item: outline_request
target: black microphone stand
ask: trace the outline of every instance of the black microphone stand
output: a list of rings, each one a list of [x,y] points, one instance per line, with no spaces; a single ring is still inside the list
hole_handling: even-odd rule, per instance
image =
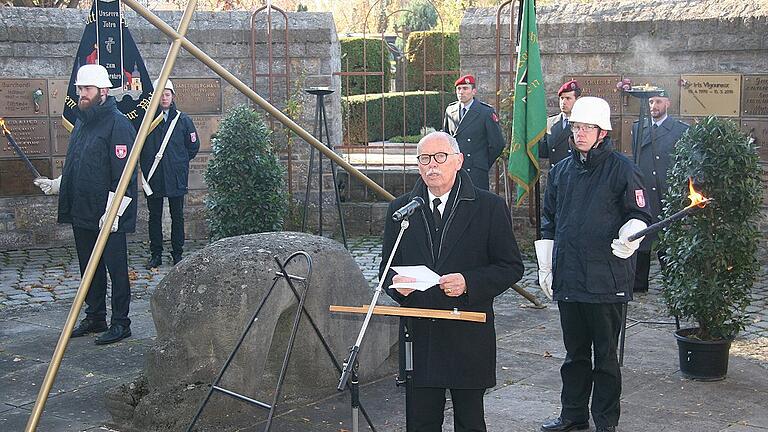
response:
[[[347,386],[348,380],[350,384],[353,432],[359,432],[358,418],[359,398],[358,378],[357,374],[358,368],[358,356],[361,344],[372,316],[374,308],[381,293],[383,285],[405,230],[409,227],[408,214],[402,220],[400,226],[400,230],[383,272],[368,308],[365,318],[354,346],[350,348],[350,352],[348,357],[344,363],[344,368],[337,387],[337,391],[343,391]]]

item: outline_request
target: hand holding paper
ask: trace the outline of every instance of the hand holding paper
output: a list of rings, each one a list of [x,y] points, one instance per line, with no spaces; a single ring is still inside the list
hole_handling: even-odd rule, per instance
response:
[[[393,266],[392,270],[399,274],[393,279],[393,283],[389,288],[398,289],[411,289],[421,291],[425,291],[435,285],[439,285],[440,276],[426,266]]]

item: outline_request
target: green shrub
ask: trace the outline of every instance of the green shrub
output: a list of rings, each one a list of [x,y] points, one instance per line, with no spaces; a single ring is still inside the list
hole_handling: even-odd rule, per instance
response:
[[[406,46],[407,66],[407,90],[428,90],[455,93],[454,83],[457,78],[460,67],[459,58],[459,38],[457,32],[419,31],[410,33]],[[423,70],[432,71],[456,71],[456,74],[438,75],[426,75],[426,87],[423,81],[424,77]],[[441,64],[441,52],[445,53]]]
[[[456,99],[453,94],[441,94],[437,92],[392,92],[394,93],[360,95],[341,98],[345,114],[344,126],[345,142],[353,145],[362,144],[367,142],[387,140],[396,136],[419,134],[423,126],[431,127],[437,130],[441,130],[445,107]],[[382,131],[382,103],[384,107],[384,119]],[[426,100],[426,120],[424,114],[424,104]],[[366,108],[367,106],[367,126],[365,120]],[[405,130],[402,129],[405,122]]]
[[[762,199],[761,171],[755,146],[733,121],[707,117],[689,130],[676,145],[673,157],[674,163],[668,174],[669,189],[665,195],[662,217],[666,218],[688,205],[688,181],[691,177],[697,190],[714,201],[681,221],[672,225],[660,236],[662,249],[665,253],[663,273],[664,285],[663,296],[671,313],[682,318],[693,318],[700,328],[695,336],[703,340],[731,339],[748,324],[748,317],[745,311],[750,302],[750,291],[760,267],[756,257],[758,242],[761,238],[757,223]]]
[[[247,106],[241,105],[231,110],[222,121],[215,137],[212,141],[212,155],[204,175],[208,188],[208,195],[206,201],[211,238],[215,239],[252,233],[281,230],[287,207],[284,179],[284,168],[269,138],[270,132],[262,116]]]
[[[340,38],[342,56],[341,61],[341,69],[345,72],[384,72],[384,80],[382,88],[382,76],[341,76],[342,91],[341,96],[369,93],[389,92],[390,88],[391,73],[390,66],[391,55],[385,41],[378,38],[366,38],[356,37],[354,38]],[[363,51],[365,47],[365,57]]]
[[[395,28],[403,29],[407,31],[424,31],[432,29],[437,24],[438,18],[438,14],[434,6],[429,2],[425,0],[417,0],[409,5],[408,12],[404,12],[398,15],[397,23]]]

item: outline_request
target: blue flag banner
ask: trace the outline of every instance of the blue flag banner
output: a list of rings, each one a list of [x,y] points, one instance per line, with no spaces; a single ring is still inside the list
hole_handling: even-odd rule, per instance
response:
[[[64,127],[71,132],[74,126],[78,110],[77,103],[78,99],[77,90],[74,85],[78,69],[84,64],[100,64],[107,69],[113,86],[109,93],[116,98],[118,108],[132,123],[138,129],[148,108],[153,89],[151,80],[146,70],[144,62],[132,37],[123,20],[119,0],[96,0],[92,5],[74,63],[70,79],[62,117]]]

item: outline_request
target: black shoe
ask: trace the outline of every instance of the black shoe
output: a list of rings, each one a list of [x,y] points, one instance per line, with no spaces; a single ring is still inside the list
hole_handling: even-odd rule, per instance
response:
[[[541,426],[541,430],[547,432],[562,432],[574,430],[589,430],[589,425],[588,421],[578,422],[565,419],[559,417],[546,423]]]
[[[616,432],[616,427],[614,426],[597,426],[595,432]]]
[[[96,320],[85,318],[80,323],[72,332],[71,335],[72,338],[80,337],[90,333],[99,333],[107,330],[106,320]]]
[[[119,324],[112,324],[107,332],[106,332],[96,339],[95,344],[98,345],[104,345],[114,343],[131,336],[131,332],[130,327],[125,325]]]
[[[182,255],[180,253],[178,254],[174,254],[176,253],[172,254],[173,265],[175,265],[179,263],[182,259]]]
[[[157,268],[158,267],[162,264],[162,260],[161,255],[152,255],[146,266],[147,269]]]

